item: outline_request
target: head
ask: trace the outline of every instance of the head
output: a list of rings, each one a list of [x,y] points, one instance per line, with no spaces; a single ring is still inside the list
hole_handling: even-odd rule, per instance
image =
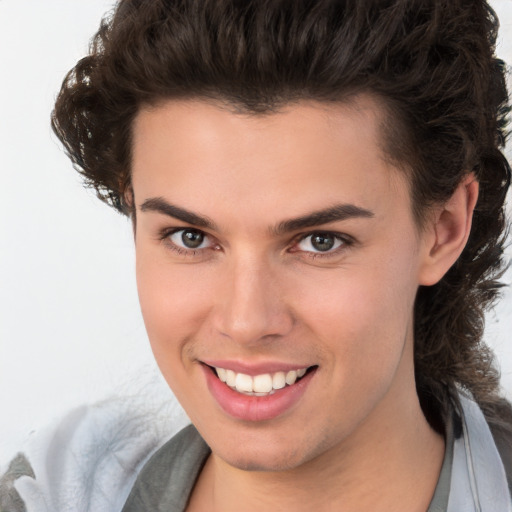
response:
[[[365,119],[376,131],[362,140],[367,142],[369,151],[378,147],[383,166],[392,168],[394,194],[407,205],[415,235],[425,233],[435,212],[450,200],[462,184],[476,179],[480,190],[469,238],[459,258],[437,279],[407,291],[413,312],[410,326],[416,388],[426,415],[433,426],[457,385],[471,392],[490,417],[498,401],[498,376],[482,337],[485,308],[492,304],[499,288],[505,223],[503,205],[511,174],[503,153],[505,116],[508,110],[502,63],[493,56],[498,21],[486,2],[471,0],[440,0],[429,2],[397,0],[376,1],[272,0],[238,2],[234,0],[121,0],[112,16],[104,20],[91,45],[91,52],[69,73],[60,92],[52,119],[54,128],[86,183],[95,188],[101,199],[132,219],[137,230],[138,181],[136,165],[138,136],[148,128],[148,112],[165,111],[183,124],[198,114],[228,113],[244,122],[239,127],[264,127],[267,132],[274,121],[301,111],[308,120],[308,107],[326,114],[338,112],[353,129]],[[225,178],[224,183],[236,184],[241,176]],[[179,140],[180,124],[175,123],[173,135]],[[273,176],[262,173],[262,181],[272,183]],[[292,204],[283,219],[294,214]]]

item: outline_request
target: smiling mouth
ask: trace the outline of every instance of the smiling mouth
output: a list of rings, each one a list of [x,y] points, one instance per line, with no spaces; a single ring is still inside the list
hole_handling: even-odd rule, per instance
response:
[[[247,396],[269,396],[287,387],[292,386],[301,380],[304,376],[317,368],[316,365],[310,367],[287,371],[280,371],[272,373],[265,373],[252,376],[242,373],[238,373],[232,370],[207,365],[220,381],[225,383],[228,387],[237,392]]]

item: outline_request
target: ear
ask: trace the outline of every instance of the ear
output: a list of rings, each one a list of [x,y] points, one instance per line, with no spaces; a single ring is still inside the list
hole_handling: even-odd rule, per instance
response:
[[[448,201],[434,210],[434,214],[425,229],[423,240],[424,257],[420,269],[419,284],[427,286],[436,284],[456,261],[464,249],[470,233],[473,213],[478,197],[479,185],[474,175],[470,174],[460,182],[455,191]]]
[[[126,205],[130,211],[129,217],[132,223],[132,229],[135,238],[136,230],[136,218],[135,199],[133,189],[134,188],[130,185],[124,190],[123,197]]]

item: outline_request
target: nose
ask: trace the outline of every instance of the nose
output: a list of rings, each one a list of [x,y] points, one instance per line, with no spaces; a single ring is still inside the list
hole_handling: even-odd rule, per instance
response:
[[[217,331],[239,343],[250,345],[257,344],[284,336],[290,332],[294,323],[293,315],[287,304],[282,288],[276,275],[276,270],[269,264],[259,261],[255,257],[244,261],[238,261],[229,266],[225,274],[219,277],[222,283],[218,291],[217,307],[214,316],[214,325]]]

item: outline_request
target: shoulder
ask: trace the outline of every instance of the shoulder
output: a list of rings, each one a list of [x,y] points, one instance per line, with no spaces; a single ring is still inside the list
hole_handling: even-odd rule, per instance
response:
[[[121,509],[140,470],[151,455],[168,439],[189,421],[174,400],[163,403],[148,404],[135,397],[111,399],[91,406],[79,407],[71,412],[63,419],[35,435],[26,448],[11,461],[6,472],[0,479],[0,511],[5,512],[54,512],[75,511],[114,512]]]
[[[471,398],[460,393],[458,397],[460,420],[460,428],[454,444],[454,450],[449,510],[477,510],[493,512],[497,510],[504,511],[512,511],[511,498],[507,480],[507,473],[511,469],[506,467],[506,458],[498,445],[480,408]]]
[[[193,425],[189,425],[181,431],[157,451],[153,455],[140,472],[122,512],[137,512],[143,510],[149,510],[153,512],[178,511],[185,510],[190,495],[200,472],[211,451]]]
[[[505,471],[510,492],[512,493],[512,436],[509,431],[506,431],[498,426],[490,428],[499,453],[504,466]]]
[[[493,415],[493,418],[488,419],[490,430],[503,463],[507,478],[509,489],[512,495],[512,406],[506,399],[501,399],[496,408],[498,413]]]

